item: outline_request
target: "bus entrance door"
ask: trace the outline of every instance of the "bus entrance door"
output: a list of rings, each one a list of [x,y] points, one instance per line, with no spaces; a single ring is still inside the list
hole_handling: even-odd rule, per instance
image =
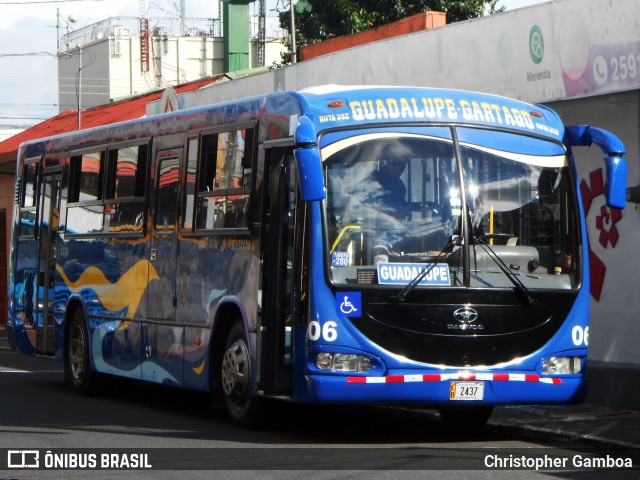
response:
[[[262,273],[263,307],[260,322],[260,371],[259,388],[266,393],[274,395],[291,395],[292,381],[292,360],[294,301],[294,255],[296,248],[295,242],[296,212],[296,185],[297,179],[292,155],[284,155],[275,149],[271,153],[272,165],[269,172],[268,197],[262,223],[267,228],[263,234],[261,251],[263,269]]]
[[[57,244],[59,221],[59,217],[61,174],[59,170],[51,172],[44,171],[38,207],[37,227],[38,231],[38,250],[37,281],[36,285],[37,293],[37,312],[35,321],[36,339],[36,352],[51,356],[55,350],[55,340],[54,299],[55,285],[54,280],[57,255]]]
[[[152,198],[153,206],[149,262],[149,281],[147,292],[148,318],[158,321],[143,324],[142,349],[143,360],[150,362],[151,368],[143,368],[142,375],[144,380],[162,382],[169,378],[178,382],[182,382],[182,362],[173,358],[170,352],[181,351],[182,328],[174,326],[177,302],[176,294],[177,228],[178,197],[180,176],[180,165],[183,149],[176,148],[157,151],[154,167],[154,178],[155,194]]]

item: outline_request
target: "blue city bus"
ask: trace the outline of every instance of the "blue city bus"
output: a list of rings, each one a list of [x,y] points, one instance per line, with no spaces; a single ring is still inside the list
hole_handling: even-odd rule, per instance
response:
[[[16,350],[29,355],[50,355],[63,362],[65,379],[79,395],[94,394],[106,374],[210,392],[214,401],[224,403],[233,422],[247,428],[264,417],[269,397],[304,403],[416,405],[439,410],[444,422],[460,426],[484,425],[496,405],[579,403],[585,396],[589,309],[587,237],[572,148],[596,144],[604,153],[607,204],[625,207],[626,171],[624,144],[610,132],[589,126],[565,126],[551,109],[491,95],[447,89],[325,86],[298,92],[282,92],[179,111],[24,143],[19,149],[10,271],[9,343]]]

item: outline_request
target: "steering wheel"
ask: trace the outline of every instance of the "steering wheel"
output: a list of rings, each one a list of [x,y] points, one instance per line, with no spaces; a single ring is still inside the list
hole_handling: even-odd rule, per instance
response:
[[[516,237],[515,236],[514,234],[506,233],[487,233],[480,235],[478,238],[484,241],[485,240],[490,240],[497,239],[505,241],[505,242],[512,238]]]

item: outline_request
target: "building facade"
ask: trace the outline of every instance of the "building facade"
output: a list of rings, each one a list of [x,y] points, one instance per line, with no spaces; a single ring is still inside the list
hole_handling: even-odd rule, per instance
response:
[[[127,17],[114,17],[69,33],[61,38],[58,56],[59,111],[90,108],[123,98],[174,85],[186,83],[201,78],[225,73],[225,45],[220,21],[215,19],[142,19]],[[248,40],[249,68],[259,68],[280,61],[285,32],[279,29],[276,17],[266,17],[263,44],[258,39],[257,22],[252,21]]]

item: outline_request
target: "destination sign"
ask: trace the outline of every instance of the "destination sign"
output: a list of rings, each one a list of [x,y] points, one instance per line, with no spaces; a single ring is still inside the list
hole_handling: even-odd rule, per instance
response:
[[[407,285],[426,269],[431,269],[421,281],[419,285],[450,285],[450,279],[449,268],[448,264],[400,263],[385,263],[381,262],[377,264],[378,284],[399,285]]]

